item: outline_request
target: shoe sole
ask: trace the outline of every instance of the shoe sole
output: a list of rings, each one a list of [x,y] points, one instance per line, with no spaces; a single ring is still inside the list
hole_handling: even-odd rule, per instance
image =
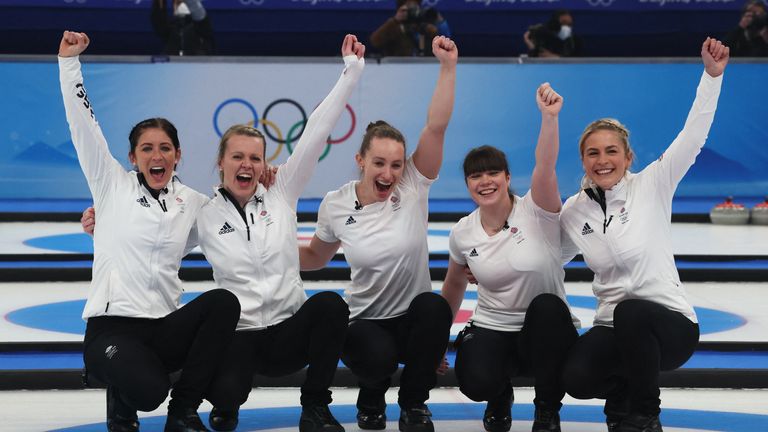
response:
[[[359,422],[357,423],[359,428],[365,430],[382,430],[386,429],[386,421],[382,424],[370,425],[363,423]]]
[[[417,425],[407,426],[402,420],[398,422],[399,432],[434,432],[434,424],[422,425]]]

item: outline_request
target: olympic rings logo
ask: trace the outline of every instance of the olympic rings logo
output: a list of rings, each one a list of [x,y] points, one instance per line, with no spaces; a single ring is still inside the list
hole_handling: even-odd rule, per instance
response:
[[[266,137],[278,144],[271,156],[267,156],[267,161],[271,162],[279,156],[284,146],[288,149],[289,154],[293,154],[293,144],[297,142],[304,132],[308,119],[306,112],[300,104],[292,99],[284,98],[275,100],[268,104],[260,117],[256,109],[249,101],[239,98],[232,98],[222,102],[216,109],[213,115],[213,127],[218,136],[222,136],[224,132],[219,124],[219,118],[223,109],[228,106],[237,105],[245,107],[253,120],[245,123],[257,129],[261,126]],[[283,130],[274,122],[267,118],[271,110],[281,104],[286,104],[296,109],[300,119],[288,127],[286,136],[283,134]],[[318,161],[322,161],[329,153],[332,145],[339,144],[350,138],[356,127],[356,114],[350,105],[346,104],[345,108],[350,117],[350,126],[348,131],[338,138],[328,137],[325,149]]]
[[[596,7],[598,6],[602,6],[606,7],[611,6],[614,1],[615,0],[587,0],[590,6]]]

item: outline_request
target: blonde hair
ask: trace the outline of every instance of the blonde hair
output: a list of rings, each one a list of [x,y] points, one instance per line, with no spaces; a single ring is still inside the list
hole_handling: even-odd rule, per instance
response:
[[[584,130],[579,140],[579,149],[580,157],[583,162],[586,140],[595,132],[601,130],[606,130],[615,132],[623,146],[627,157],[630,161],[628,169],[634,159],[634,154],[629,141],[629,131],[626,126],[621,123],[616,119],[610,118],[601,118],[590,123]],[[595,186],[586,174],[581,179],[581,190]]]
[[[222,136],[219,143],[217,160],[216,164],[219,165],[223,159],[227,146],[228,140],[233,136],[246,136],[259,138],[263,141],[264,153],[266,150],[266,141],[264,135],[258,130],[253,127],[246,125],[234,125],[229,128]],[[220,181],[223,181],[223,173],[220,169],[219,173]]]

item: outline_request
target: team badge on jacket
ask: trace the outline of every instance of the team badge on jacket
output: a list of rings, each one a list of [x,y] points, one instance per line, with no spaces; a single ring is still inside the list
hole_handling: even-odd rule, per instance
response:
[[[619,218],[621,224],[626,224],[629,220],[629,213],[626,209],[625,207],[622,207],[620,211]]]

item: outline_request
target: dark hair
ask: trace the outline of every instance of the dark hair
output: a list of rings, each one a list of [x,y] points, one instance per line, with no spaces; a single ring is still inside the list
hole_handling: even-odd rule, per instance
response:
[[[142,121],[135,125],[129,134],[130,149],[130,153],[133,154],[138,144],[138,141],[140,137],[145,130],[155,128],[160,129],[168,135],[172,142],[176,150],[180,150],[180,144],[176,127],[168,120],[164,118],[151,118]]]
[[[359,152],[360,156],[364,157],[370,147],[371,140],[374,138],[389,138],[401,143],[405,151],[406,147],[405,143],[405,139],[401,132],[383,120],[379,120],[374,122],[369,123],[366,129]]]
[[[463,166],[465,181],[467,177],[473,174],[489,171],[502,171],[509,175],[509,169],[506,157],[504,152],[492,146],[484,145],[470,150],[464,158]]]
[[[264,135],[258,130],[253,127],[246,125],[233,125],[221,137],[218,149],[217,162],[217,166],[222,160],[227,149],[228,140],[233,136],[245,136],[259,138],[263,141],[264,153],[263,158],[266,154],[266,141]],[[220,178],[223,182],[223,175],[220,171]]]
[[[560,9],[553,12],[548,21],[546,22],[545,27],[552,31],[556,33],[559,32],[562,26],[560,22],[560,17],[566,15],[572,16],[569,10],[564,9]]]

